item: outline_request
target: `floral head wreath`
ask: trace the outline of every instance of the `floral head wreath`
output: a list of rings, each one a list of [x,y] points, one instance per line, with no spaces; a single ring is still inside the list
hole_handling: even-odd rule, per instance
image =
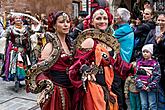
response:
[[[84,23],[84,29],[90,28],[91,27],[92,19],[94,14],[97,10],[102,9],[106,11],[104,12],[106,12],[108,16],[108,20],[109,24],[111,24],[113,19],[113,16],[110,12],[110,11],[109,7],[104,7],[98,6],[100,7],[96,7],[92,12],[90,16],[88,16],[88,17]]]

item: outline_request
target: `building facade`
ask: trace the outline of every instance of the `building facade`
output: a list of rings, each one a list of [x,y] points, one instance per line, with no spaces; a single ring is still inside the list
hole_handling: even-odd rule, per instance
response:
[[[70,15],[72,12],[72,0],[1,0],[0,3],[1,6],[0,7],[1,10],[0,11],[18,11],[20,12],[31,11],[32,14],[37,13],[45,13],[47,14],[55,10],[63,10],[69,13]]]
[[[0,12],[5,11],[17,11],[21,12],[30,11],[33,13],[31,14],[38,13],[46,13],[47,15],[51,12],[55,10],[63,10],[65,11],[74,17],[78,17],[80,15],[86,15],[90,14],[91,11],[93,7],[97,6],[97,3],[100,2],[100,3],[106,0],[0,0]],[[137,1],[135,0],[107,0],[109,3],[111,13],[113,14],[115,10],[119,7],[124,7],[131,11],[134,3]],[[155,3],[155,9],[159,11],[165,9],[165,1],[163,0],[148,0],[154,5]],[[143,4],[144,0],[141,0],[141,5]]]

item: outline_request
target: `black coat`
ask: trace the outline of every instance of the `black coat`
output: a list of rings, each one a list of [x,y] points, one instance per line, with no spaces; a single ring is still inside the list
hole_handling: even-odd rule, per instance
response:
[[[134,61],[139,58],[141,58],[139,57],[143,54],[141,54],[141,50],[147,37],[147,36],[151,29],[155,29],[155,22],[151,21],[146,21],[148,22],[145,22],[135,27],[134,34],[135,38],[133,39],[135,40],[134,43],[134,51],[132,57],[132,59],[130,60]]]
[[[156,42],[155,37],[156,39],[155,33],[156,33],[155,29],[154,29],[150,31],[145,41],[145,44],[154,44],[154,52],[153,52],[155,57],[157,57],[159,61],[159,63],[165,65],[165,56],[164,52],[165,48],[165,33],[163,33],[163,39],[158,45]]]
[[[156,38],[155,33],[156,33],[155,29],[154,29],[150,31],[146,39],[145,44],[154,44],[154,50],[153,55],[157,58],[159,63],[160,63],[161,72],[160,87],[162,87],[162,88],[165,94],[165,84],[164,86],[165,82],[165,52],[164,54],[165,46],[165,32],[163,33],[163,37],[161,42],[157,44],[155,38]]]
[[[137,26],[135,32],[134,30],[135,37],[139,37],[140,38],[140,42],[139,46],[141,49],[144,44],[146,38],[151,29],[155,29],[155,22],[151,21],[148,21],[143,23],[142,24]]]

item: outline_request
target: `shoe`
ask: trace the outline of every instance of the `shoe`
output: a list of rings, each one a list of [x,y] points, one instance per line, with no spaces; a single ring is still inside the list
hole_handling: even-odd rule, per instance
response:
[[[19,87],[21,88],[25,86],[24,84],[19,83]]]
[[[16,81],[15,84],[15,89],[14,87],[16,93],[17,91],[18,93],[19,87],[19,81]]]

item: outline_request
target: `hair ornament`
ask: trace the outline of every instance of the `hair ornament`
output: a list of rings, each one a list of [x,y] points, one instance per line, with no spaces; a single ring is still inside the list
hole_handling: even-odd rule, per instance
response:
[[[103,15],[104,13],[104,11],[102,9],[100,12],[100,15]]]
[[[67,14],[63,12],[62,15],[64,20],[68,19],[67,18]]]

